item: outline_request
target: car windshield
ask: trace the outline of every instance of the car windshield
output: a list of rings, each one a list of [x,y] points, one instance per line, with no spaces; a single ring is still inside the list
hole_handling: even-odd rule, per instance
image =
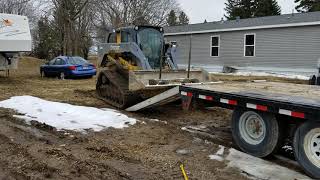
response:
[[[81,65],[88,64],[88,62],[84,59],[80,57],[68,57],[68,63],[72,65]]]

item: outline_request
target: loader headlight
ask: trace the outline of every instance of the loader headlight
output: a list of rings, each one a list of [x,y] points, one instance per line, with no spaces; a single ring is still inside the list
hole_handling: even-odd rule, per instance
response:
[[[137,26],[136,25],[134,29],[137,31],[139,30],[139,27]]]

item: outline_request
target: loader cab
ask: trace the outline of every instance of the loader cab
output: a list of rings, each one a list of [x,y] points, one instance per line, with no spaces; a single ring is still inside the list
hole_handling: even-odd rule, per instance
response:
[[[159,69],[160,67],[160,60],[163,55],[164,41],[163,33],[163,29],[161,27],[147,26],[134,26],[136,27],[120,28],[118,29],[114,32],[109,35],[108,39],[108,43],[115,43],[119,44],[124,43],[131,43],[129,42],[136,43],[140,48],[140,49],[148,60],[148,61],[150,65],[153,69]]]

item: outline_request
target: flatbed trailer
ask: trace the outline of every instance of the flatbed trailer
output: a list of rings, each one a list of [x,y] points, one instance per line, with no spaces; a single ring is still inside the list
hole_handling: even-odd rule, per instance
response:
[[[296,159],[309,176],[320,180],[320,87],[316,86],[269,82],[254,82],[250,83],[236,82],[231,83],[221,83],[205,85],[180,86],[179,90],[181,97],[184,110],[194,109],[202,107],[220,107],[233,110],[231,126],[233,138],[238,147],[243,151],[257,157],[266,157],[276,152],[282,147],[285,139],[290,139],[292,142]]]

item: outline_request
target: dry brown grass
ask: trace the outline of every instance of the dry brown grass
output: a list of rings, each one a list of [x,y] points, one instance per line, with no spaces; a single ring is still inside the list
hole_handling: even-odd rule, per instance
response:
[[[41,60],[36,58],[28,57],[23,57],[19,62],[19,66],[18,70],[12,71],[10,77],[5,77],[5,73],[0,72],[0,100],[8,99],[13,96],[17,96],[26,95],[34,96],[50,100],[62,102],[66,102],[78,105],[83,105],[101,107],[106,107],[107,105],[103,102],[97,99],[95,95],[95,86],[96,80],[95,78],[89,79],[63,80],[59,80],[56,78],[40,78],[40,65],[45,63],[45,60]],[[272,77],[257,77],[249,76],[251,77],[239,76],[212,75],[213,80],[232,81],[247,81],[261,79],[265,79],[269,81],[300,83],[301,84],[306,83],[305,81],[280,78]],[[89,60],[96,65],[97,58],[93,58]]]
[[[19,62],[19,66],[18,70],[15,70],[10,73],[10,77],[4,77],[5,73],[0,74],[0,100],[8,99],[13,96],[18,96],[27,95],[34,96],[50,100],[62,102],[66,102],[75,104],[79,105],[96,106],[98,107],[105,106],[105,104],[99,100],[93,97],[95,94],[95,78],[87,79],[65,80],[60,80],[56,78],[40,78],[40,65],[45,63],[46,61],[30,57],[23,57]]]
[[[88,58],[89,61],[93,63],[96,63],[98,59],[98,56],[94,55],[90,55]]]

